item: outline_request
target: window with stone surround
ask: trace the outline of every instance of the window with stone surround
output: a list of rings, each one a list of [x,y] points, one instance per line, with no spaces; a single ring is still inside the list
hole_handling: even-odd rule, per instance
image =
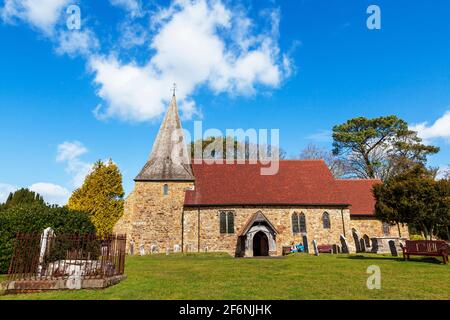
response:
[[[297,213],[293,213],[291,218],[292,220],[292,230],[293,234],[295,234],[299,233],[299,224],[298,215]]]
[[[325,229],[329,229],[331,227],[329,215],[327,212],[324,212],[322,218],[323,224],[323,228]]]
[[[306,233],[306,224],[305,215],[302,213],[299,214],[295,212],[292,215],[291,220],[292,218],[292,230],[293,234],[304,233]]]
[[[219,213],[220,229],[220,233],[223,234],[234,234],[234,211],[220,211]]]
[[[163,195],[166,196],[167,196],[169,191],[169,187],[168,184],[164,184],[163,187]]]

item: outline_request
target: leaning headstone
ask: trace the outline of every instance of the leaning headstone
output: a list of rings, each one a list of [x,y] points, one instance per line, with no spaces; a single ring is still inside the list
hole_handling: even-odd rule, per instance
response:
[[[144,244],[141,244],[139,247],[139,253],[141,256],[145,255],[145,248]]]
[[[319,253],[317,245],[317,241],[315,240],[314,239],[312,243],[313,243],[314,250],[314,254],[317,256],[319,256]]]
[[[304,234],[302,238],[303,240],[304,252],[307,253],[309,253],[308,240],[307,236],[305,235]]]
[[[342,253],[347,254],[349,253],[349,249],[347,239],[342,235],[341,234],[340,238],[342,250]]]
[[[389,242],[389,246],[390,250],[392,256],[398,256],[397,249],[396,245],[394,240],[390,240]]]
[[[177,253],[181,251],[181,249],[180,245],[176,244],[174,246],[174,253]]]

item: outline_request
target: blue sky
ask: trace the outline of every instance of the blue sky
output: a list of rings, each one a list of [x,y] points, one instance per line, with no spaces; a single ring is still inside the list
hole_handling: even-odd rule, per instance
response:
[[[280,146],[294,157],[309,143],[331,148],[330,130],[335,125],[357,116],[375,117],[394,114],[404,119],[429,142],[441,147],[441,152],[431,158],[430,165],[445,167],[450,164],[450,28],[448,22],[450,1],[437,1],[292,0],[272,1],[161,1],[113,0],[91,1],[51,0],[2,0],[1,4],[0,33],[0,151],[0,201],[16,187],[29,187],[43,194],[49,202],[64,203],[71,191],[80,184],[91,163],[99,159],[112,158],[122,170],[126,192],[131,192],[134,177],[145,163],[165,109],[171,96],[171,84],[177,82],[177,94],[185,129],[192,130],[194,120],[202,120],[204,128],[257,128],[280,129]],[[381,8],[381,30],[368,30],[366,9],[372,3]],[[67,29],[67,8],[73,3],[81,9],[81,30]]]

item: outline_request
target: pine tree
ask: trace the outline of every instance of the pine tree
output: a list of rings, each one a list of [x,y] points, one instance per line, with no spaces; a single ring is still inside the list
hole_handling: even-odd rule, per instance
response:
[[[99,160],[94,165],[91,173],[86,177],[82,187],[74,191],[68,202],[68,207],[73,210],[83,211],[89,213],[93,224],[94,224],[98,235],[103,236],[111,233],[115,224],[123,214],[124,192],[122,185],[122,176],[116,164],[114,164],[110,158],[108,165]]]

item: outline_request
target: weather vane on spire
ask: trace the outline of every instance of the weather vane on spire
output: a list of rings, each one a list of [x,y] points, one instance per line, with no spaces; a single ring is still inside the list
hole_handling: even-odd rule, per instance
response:
[[[173,83],[173,96],[175,96],[176,90],[177,86],[176,88],[176,83]]]

